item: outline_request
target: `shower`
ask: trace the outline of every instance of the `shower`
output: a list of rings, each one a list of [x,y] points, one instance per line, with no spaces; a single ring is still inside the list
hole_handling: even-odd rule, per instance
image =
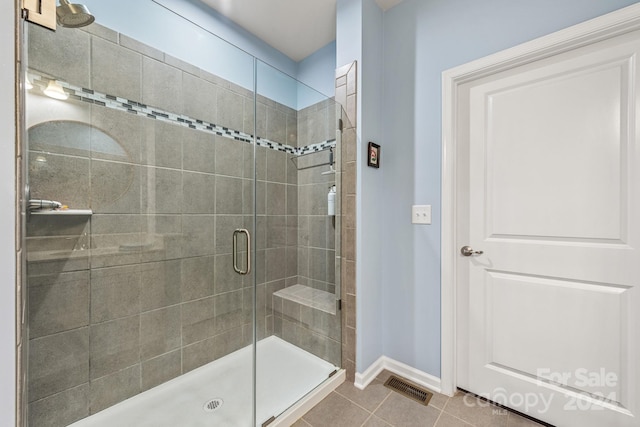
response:
[[[25,74],[33,85],[24,87],[25,182],[30,189],[31,212],[25,221],[24,366],[24,427],[67,427],[134,425],[141,427],[211,425],[250,427],[275,419],[273,426],[294,423],[300,402],[312,393],[335,388],[346,377],[342,365],[341,205],[342,147],[337,122],[345,114],[338,104],[236,47],[150,1],[130,3],[139,17],[144,7],[161,14],[162,24],[147,27],[150,44],[125,36],[129,20],[105,26],[114,10],[97,11],[92,0],[59,0],[57,32],[36,24],[25,25]],[[190,28],[202,36],[185,42],[166,41],[156,31],[163,28]],[[94,20],[85,6],[97,14],[94,26],[69,30],[60,27],[77,26]],[[54,99],[44,92],[54,83],[64,95]],[[251,234],[251,241],[232,242],[241,229]],[[337,189],[330,209],[328,187]],[[335,172],[322,175],[332,163]]]
[[[79,4],[72,4],[67,0],[60,0],[61,5],[56,8],[57,23],[62,26],[69,28],[77,28],[87,26],[94,22],[95,18],[89,11],[85,5]]]

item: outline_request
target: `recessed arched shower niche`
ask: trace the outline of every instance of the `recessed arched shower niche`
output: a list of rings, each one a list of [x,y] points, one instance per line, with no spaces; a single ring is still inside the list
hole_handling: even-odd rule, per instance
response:
[[[196,63],[100,25],[100,17],[88,27],[50,31],[28,23],[26,115],[30,209],[27,216],[26,375],[24,396],[28,426],[199,425],[249,426],[277,420],[314,388],[341,377],[340,245],[341,135],[338,124],[347,119],[335,102],[165,9],[160,12],[212,45],[224,45],[224,49],[197,52],[208,59]]]

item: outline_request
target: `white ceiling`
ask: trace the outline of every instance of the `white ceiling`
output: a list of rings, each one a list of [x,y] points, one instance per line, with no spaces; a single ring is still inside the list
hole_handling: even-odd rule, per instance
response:
[[[201,0],[206,4],[292,59],[297,62],[305,58],[320,48],[335,40],[336,28],[336,0]],[[376,0],[377,4],[384,10],[391,8],[403,0]]]

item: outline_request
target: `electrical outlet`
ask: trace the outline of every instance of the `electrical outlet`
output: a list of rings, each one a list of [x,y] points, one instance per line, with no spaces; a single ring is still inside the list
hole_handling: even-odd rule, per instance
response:
[[[431,224],[431,205],[412,205],[412,224]]]

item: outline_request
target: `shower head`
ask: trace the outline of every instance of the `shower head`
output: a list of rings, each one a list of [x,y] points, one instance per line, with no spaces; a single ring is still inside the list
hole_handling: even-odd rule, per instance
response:
[[[60,26],[71,28],[79,28],[93,23],[95,19],[86,6],[79,4],[70,4],[68,0],[60,0],[60,6],[57,7],[56,11],[57,21]]]

